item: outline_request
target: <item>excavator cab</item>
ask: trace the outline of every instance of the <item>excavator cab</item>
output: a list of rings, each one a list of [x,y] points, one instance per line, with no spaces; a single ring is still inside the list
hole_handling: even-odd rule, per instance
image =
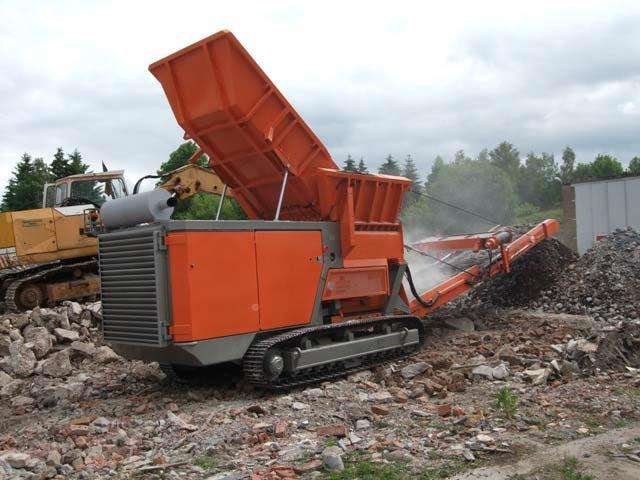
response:
[[[128,195],[124,174],[122,170],[102,172],[79,174],[61,178],[52,183],[45,184],[43,194],[43,208],[54,207],[64,207],[82,205],[92,205],[98,209],[106,200],[121,198]]]

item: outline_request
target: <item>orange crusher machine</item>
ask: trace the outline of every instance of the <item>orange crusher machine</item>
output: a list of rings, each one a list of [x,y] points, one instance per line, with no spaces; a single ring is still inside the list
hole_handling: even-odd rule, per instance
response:
[[[259,386],[278,389],[336,377],[416,352],[424,342],[423,316],[469,290],[482,278],[509,272],[512,261],[558,230],[558,222],[549,219],[518,238],[505,229],[478,235],[437,238],[412,244],[419,251],[488,250],[488,260],[474,264],[426,292],[404,292],[408,270],[404,257],[403,230],[398,218],[403,198],[411,183],[407,178],[340,171],[323,144],[230,31],[222,31],[152,64],[149,69],[163,87],[178,123],[200,149],[194,158],[206,153],[213,169],[226,185],[223,195],[233,196],[246,213],[248,220],[168,220],[173,202],[162,189],[108,202],[103,206],[105,224],[99,238],[99,259],[102,290],[104,339],[124,356],[157,362],[177,374],[197,367],[229,362],[241,362],[248,381]]]

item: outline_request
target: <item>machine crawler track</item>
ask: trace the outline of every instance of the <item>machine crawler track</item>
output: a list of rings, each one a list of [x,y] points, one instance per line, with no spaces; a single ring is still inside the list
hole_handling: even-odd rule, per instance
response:
[[[4,301],[6,310],[14,312],[20,311],[20,307],[17,302],[16,296],[21,286],[29,283],[46,281],[51,278],[79,269],[85,269],[90,268],[97,271],[98,267],[96,258],[80,262],[68,263],[55,262],[48,264],[33,265],[24,270],[17,272],[18,278],[9,281],[4,294]],[[30,275],[23,275],[28,272]]]
[[[425,329],[421,320],[417,317],[406,315],[389,316],[349,321],[341,323],[302,328],[289,331],[266,338],[255,343],[249,348],[243,359],[243,368],[246,380],[256,386],[273,390],[282,390],[303,385],[334,379],[393,360],[406,357],[418,351],[424,343]],[[312,367],[297,371],[289,371],[285,368],[276,378],[269,373],[267,364],[270,353],[275,350],[288,352],[301,347],[304,341],[325,340],[332,337],[356,334],[358,339],[365,339],[381,333],[377,330],[384,327],[396,332],[416,329],[419,335],[419,342],[409,345],[401,345],[383,350],[373,350],[347,360],[337,359],[316,367]],[[346,343],[353,340],[342,340]]]

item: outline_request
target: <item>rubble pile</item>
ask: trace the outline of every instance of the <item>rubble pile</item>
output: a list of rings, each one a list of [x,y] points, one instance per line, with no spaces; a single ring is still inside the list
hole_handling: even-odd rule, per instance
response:
[[[625,230],[617,230],[596,243],[576,262],[566,268],[551,287],[543,291],[539,298],[530,303],[530,307],[543,309],[549,311],[592,315],[596,320],[612,323],[625,319],[640,319],[640,234],[630,228]]]
[[[480,286],[465,297],[442,309],[446,316],[468,315],[474,311],[484,312],[497,308],[519,308],[538,309],[549,312],[594,316],[597,321],[613,324],[624,319],[640,319],[640,234],[631,229],[616,231],[599,241],[580,258],[557,240],[548,240],[538,245],[526,256],[515,264],[511,274],[497,277]]]
[[[92,386],[90,373],[98,366],[124,361],[108,346],[102,345],[99,324],[101,320],[101,303],[97,302],[82,305],[68,301],[61,306],[53,308],[37,308],[30,312],[6,314],[0,317],[0,401],[7,402],[21,412],[40,407],[48,407],[75,399],[102,395],[97,385]],[[163,376],[154,366],[144,365],[139,362],[131,362],[130,369],[137,377]]]
[[[636,321],[621,322],[615,327],[605,332],[603,336],[599,339],[595,358],[589,358],[590,364],[601,369],[616,369],[625,368],[630,370],[635,369],[640,369],[640,323]]]
[[[104,357],[107,347],[97,347],[95,343],[98,339],[98,324],[101,315],[100,302],[82,306],[75,302],[66,302],[63,306],[55,308],[37,308],[30,312],[9,314],[2,316],[0,322],[0,370],[16,379],[27,378],[40,373],[50,377],[65,378],[73,372],[72,361],[101,354]]]
[[[550,239],[542,242],[533,248],[531,252],[515,263],[510,274],[497,277],[471,292],[468,303],[480,303],[487,304],[497,307],[520,307],[527,306],[538,298],[561,278],[567,268],[577,260],[577,255],[570,249],[556,239]]]

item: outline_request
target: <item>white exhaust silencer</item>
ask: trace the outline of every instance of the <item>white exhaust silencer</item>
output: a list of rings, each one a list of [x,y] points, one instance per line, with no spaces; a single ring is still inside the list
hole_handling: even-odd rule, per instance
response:
[[[169,220],[172,214],[177,200],[167,190],[161,189],[157,189],[105,202],[100,209],[100,213],[103,225],[108,229],[112,229],[133,226],[144,223],[149,223],[160,220]]]

